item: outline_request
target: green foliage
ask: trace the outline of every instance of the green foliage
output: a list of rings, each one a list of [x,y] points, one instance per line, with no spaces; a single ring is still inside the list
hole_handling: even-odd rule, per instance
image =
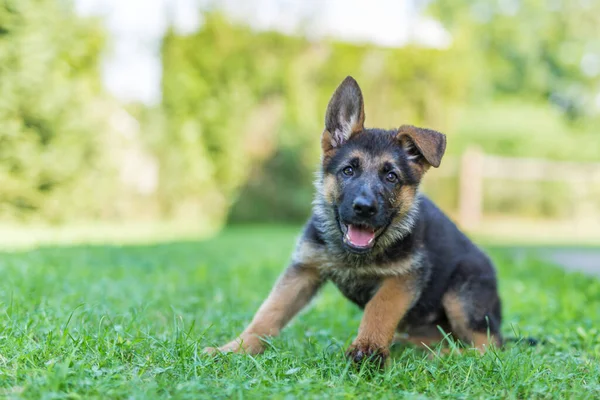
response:
[[[0,394],[10,398],[330,398],[395,398],[399,396],[437,398],[595,398],[600,389],[599,334],[600,280],[591,277],[570,273],[501,248],[490,253],[498,266],[504,310],[504,335],[534,336],[547,342],[535,348],[517,344],[482,356],[472,352],[458,356],[428,357],[429,352],[399,348],[393,349],[390,367],[383,373],[354,369],[344,360],[343,351],[357,333],[362,312],[328,284],[310,309],[300,315],[260,356],[225,356],[214,359],[200,355],[203,347],[228,341],[244,327],[263,300],[288,259],[298,229],[257,227],[250,229],[228,229],[219,237],[205,242],[179,241],[156,245],[51,247],[17,253],[5,253],[0,256],[0,276],[5,284],[0,287],[0,377]]]
[[[448,140],[447,157],[441,168],[448,168],[452,156],[456,162],[468,147],[479,147],[484,153],[521,158],[535,158],[579,162],[597,162],[600,139],[597,129],[592,126],[573,126],[558,109],[549,107],[541,103],[533,103],[522,100],[503,98],[492,103],[484,102],[466,107],[459,111],[455,130]],[[573,182],[517,182],[513,180],[495,180],[489,179],[484,182],[484,210],[486,214],[542,218],[572,218],[576,216],[579,192],[573,192]],[[446,210],[458,210],[458,177],[437,179],[435,170],[425,179],[425,190]],[[593,193],[600,189],[600,185],[590,183],[586,188]],[[596,194],[594,207],[598,210],[598,198]]]
[[[275,93],[280,93],[284,84],[283,75],[299,41],[275,34],[255,35],[247,28],[235,27],[219,17],[207,19],[201,31],[188,37],[180,37],[171,32],[166,35],[163,45],[163,106],[167,119],[165,132],[155,143],[162,166],[162,193],[168,213],[177,213],[177,208],[189,201],[199,203],[204,210],[210,209],[216,220],[220,220],[226,211],[228,200],[247,177],[252,162],[263,149],[252,144],[248,124],[252,110]]]
[[[261,221],[275,223],[283,221],[301,221],[307,217],[314,196],[312,183],[315,175],[309,168],[303,165],[300,155],[296,148],[284,147],[278,149],[276,154],[264,163],[260,168],[256,168],[253,175],[240,191],[232,207],[230,219],[236,222],[255,222],[259,217]]]
[[[0,123],[0,183],[0,217],[29,217],[36,215],[51,219],[61,218],[68,214],[64,209],[66,200],[71,200],[69,208],[77,209],[71,198],[88,173],[98,166],[97,149],[101,139],[97,113],[92,103],[100,91],[99,69],[101,52],[104,46],[104,34],[98,24],[77,18],[71,10],[70,4],[60,1],[7,0],[0,3]]]
[[[352,75],[360,81],[366,100],[367,125],[393,128],[407,122],[443,130],[449,137],[448,155],[457,155],[473,143],[494,154],[598,161],[597,121],[588,116],[600,86],[600,75],[592,72],[600,51],[598,2],[556,0],[431,2],[428,9],[449,27],[454,39],[449,49],[426,49],[410,45],[399,49],[307,39],[270,32],[257,32],[212,13],[205,14],[200,30],[187,36],[169,30],[162,43],[163,101],[159,108],[128,107],[144,124],[136,138],[128,139],[112,125],[123,109],[102,93],[99,68],[106,37],[98,22],[75,15],[70,0],[6,0],[0,4],[0,215],[1,219],[37,219],[60,221],[78,218],[181,218],[217,226],[225,221],[284,220],[297,221],[309,213],[313,174],[319,163],[319,141],[326,104],[333,90],[346,75]],[[545,215],[565,215],[559,196],[548,197],[546,189],[535,192],[540,201],[531,202],[531,196],[512,202],[502,199],[494,188],[488,190],[489,210],[522,209]],[[122,177],[142,175],[156,165],[160,175],[157,193],[134,193]],[[433,183],[432,194],[443,205],[455,203],[455,185]],[[146,156],[145,168],[122,173],[132,154]]]
[[[163,107],[166,117],[166,131],[155,142],[164,173],[161,194],[169,212],[175,213],[188,199],[198,202],[216,218],[226,215],[228,204],[225,199],[238,198],[247,203],[234,206],[232,220],[264,219],[295,220],[309,212],[312,176],[319,159],[319,143],[325,109],[332,92],[346,75],[354,75],[360,82],[366,98],[367,121],[394,128],[408,122],[439,126],[448,124],[447,107],[465,97],[466,73],[462,70],[458,52],[414,48],[388,49],[332,42],[318,43],[277,33],[256,33],[245,27],[233,25],[218,15],[208,14],[200,31],[188,36],[181,36],[169,31],[163,42]],[[259,203],[262,210],[252,210]]]
[[[160,197],[170,213],[177,214],[177,209],[196,202],[219,222],[229,213],[230,221],[300,220],[309,214],[313,175],[319,164],[319,140],[326,103],[335,87],[348,74],[358,79],[364,92],[368,126],[391,127],[406,123],[420,124],[446,132],[449,138],[448,155],[460,155],[469,146],[481,146],[485,152],[509,156],[596,161],[598,157],[594,150],[600,143],[591,118],[586,118],[599,77],[586,75],[580,67],[582,57],[595,52],[596,41],[590,34],[597,16],[589,15],[578,29],[574,22],[586,8],[582,4],[557,4],[565,13],[541,13],[542,2],[530,1],[517,4],[519,12],[509,13],[506,5],[487,0],[475,6],[461,1],[451,3],[432,2],[430,8],[453,32],[453,45],[445,51],[408,46],[398,49],[333,42],[310,42],[304,38],[258,32],[230,23],[217,14],[205,14],[205,23],[197,33],[185,37],[170,31],[163,42],[163,108],[166,120],[165,129],[154,141],[164,172]],[[539,186],[528,191],[512,185],[499,197],[493,186],[486,188],[486,210],[494,213],[517,209],[519,214],[541,216],[566,216],[570,211],[565,208],[564,196],[547,196],[548,190]],[[428,190],[438,202],[454,210],[456,202],[456,185],[435,180]],[[549,35],[535,35],[536,31],[549,31]]]
[[[587,130],[571,126],[558,109],[549,108],[539,103],[534,103],[515,99],[505,100],[488,103],[483,102],[479,104],[470,106],[461,111],[459,121],[456,127],[459,134],[450,141],[448,145],[450,152],[454,154],[461,154],[470,146],[478,146],[487,153],[509,155],[515,157],[530,157],[545,158],[555,160],[573,160],[574,156],[579,161],[598,161],[598,153],[595,146],[582,146],[583,143],[594,143],[597,139],[597,133],[594,129]]]
[[[466,0],[433,0],[427,8],[447,26],[458,41],[470,48],[471,59],[485,76],[482,82],[489,85],[493,93],[517,95],[535,101],[539,99],[549,100],[564,110],[569,118],[576,119],[590,113],[600,85],[600,1],[546,0],[517,0],[513,1],[483,0],[474,1]]]

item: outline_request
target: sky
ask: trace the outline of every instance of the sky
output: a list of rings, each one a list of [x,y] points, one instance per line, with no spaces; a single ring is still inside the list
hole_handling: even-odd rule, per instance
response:
[[[197,28],[199,21],[198,7],[195,0],[76,0],[76,10],[83,15],[94,15],[102,17],[111,35],[111,46],[104,58],[102,69],[103,81],[108,91],[123,101],[139,101],[149,104],[157,103],[160,99],[161,64],[159,54],[160,40],[168,25],[167,15],[170,14],[174,24],[181,31],[192,31]],[[171,3],[171,11],[167,14],[167,3]]]
[[[311,37],[329,37],[352,42],[367,42],[390,47],[401,46],[409,41],[415,41],[425,46],[444,47],[450,45],[450,37],[437,21],[420,16],[409,0],[193,0],[75,0],[77,11],[83,15],[93,15],[102,17],[111,35],[111,47],[105,57],[102,69],[103,81],[108,91],[123,101],[155,104],[160,101],[161,66],[159,52],[161,38],[170,22],[180,34],[194,32],[202,23],[200,10],[216,6],[233,19],[252,26],[258,30],[276,30],[286,33],[301,33]]]

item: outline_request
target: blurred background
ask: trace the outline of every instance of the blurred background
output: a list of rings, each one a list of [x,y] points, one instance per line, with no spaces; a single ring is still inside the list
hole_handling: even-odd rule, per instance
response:
[[[599,0],[374,0],[368,1],[264,0],[6,0],[0,6],[0,224],[10,236],[18,226],[58,225],[63,226],[129,226],[168,222],[174,231],[184,226],[212,233],[227,224],[299,224],[309,215],[326,103],[344,76],[354,75],[363,88],[368,126],[392,128],[407,123],[436,129],[448,135],[448,151],[440,169],[429,172],[423,189],[462,227],[483,237],[587,241],[600,239],[600,6]]]

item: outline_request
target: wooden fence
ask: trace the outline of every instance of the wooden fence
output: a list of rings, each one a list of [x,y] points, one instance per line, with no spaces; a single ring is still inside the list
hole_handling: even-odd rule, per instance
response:
[[[582,215],[592,207],[589,187],[595,184],[600,184],[600,163],[583,163],[527,158],[512,158],[486,154],[478,148],[468,148],[460,158],[448,158],[445,162],[444,168],[439,169],[440,176],[459,176],[459,194],[458,217],[460,225],[469,229],[476,228],[480,223],[483,212],[483,186],[485,179],[496,179],[533,182],[561,182],[570,185],[573,194],[581,203]]]

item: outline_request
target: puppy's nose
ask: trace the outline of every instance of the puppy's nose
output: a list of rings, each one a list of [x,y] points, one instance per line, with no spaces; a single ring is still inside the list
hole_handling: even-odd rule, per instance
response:
[[[370,217],[376,214],[377,210],[377,206],[375,200],[376,199],[370,199],[365,197],[359,196],[354,201],[352,206],[355,212],[358,216],[365,217]]]

